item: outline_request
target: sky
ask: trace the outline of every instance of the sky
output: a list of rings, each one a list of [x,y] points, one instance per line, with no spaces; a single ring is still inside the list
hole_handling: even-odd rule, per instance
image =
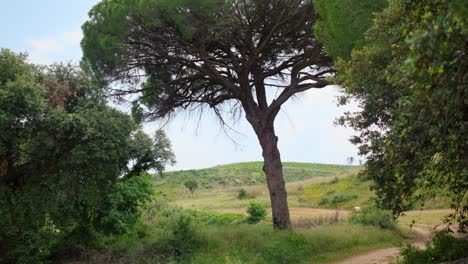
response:
[[[87,13],[98,0],[18,0],[12,1],[0,0],[0,42],[0,48],[7,48],[17,52],[28,52],[31,63],[48,64],[56,62],[79,62],[82,55],[80,41],[82,37],[81,26],[87,19]],[[322,89],[309,90],[292,99],[283,106],[275,124],[279,147],[283,161],[343,164],[347,164],[348,157],[353,157],[357,160],[357,148],[349,142],[350,135],[356,134],[352,129],[334,125],[335,119],[347,111],[354,111],[358,109],[356,104],[338,108],[336,98],[340,93],[340,87],[329,86]],[[225,133],[214,115],[206,111],[201,117],[195,113],[181,113],[169,123],[155,122],[144,124],[144,130],[149,134],[160,128],[165,130],[172,143],[177,159],[177,164],[167,170],[196,169],[230,163],[262,160],[261,150],[254,132],[243,116],[231,125],[237,132],[229,131]],[[127,105],[120,105],[118,109],[128,109]]]

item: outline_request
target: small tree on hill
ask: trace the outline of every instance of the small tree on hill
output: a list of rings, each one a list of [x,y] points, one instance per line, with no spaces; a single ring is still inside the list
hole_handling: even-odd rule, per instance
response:
[[[185,180],[184,185],[187,189],[188,188],[192,195],[192,197],[194,192],[198,187],[198,183],[197,181],[193,179],[190,179],[186,181]]]

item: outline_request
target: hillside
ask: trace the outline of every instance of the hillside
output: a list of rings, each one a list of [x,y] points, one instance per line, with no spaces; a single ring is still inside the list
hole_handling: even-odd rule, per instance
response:
[[[258,185],[266,183],[266,179],[262,170],[263,162],[247,162],[243,163],[239,163],[215,166],[211,168],[196,170],[190,170],[169,172],[165,173],[163,177],[156,177],[156,185],[168,187],[183,187],[183,182],[192,178],[196,179],[199,183],[201,189],[210,189],[222,187],[234,187]],[[283,165],[284,174],[286,182],[292,182],[301,181],[317,177],[334,176],[338,174],[354,172],[360,169],[358,166],[353,166],[309,163],[285,162]]]

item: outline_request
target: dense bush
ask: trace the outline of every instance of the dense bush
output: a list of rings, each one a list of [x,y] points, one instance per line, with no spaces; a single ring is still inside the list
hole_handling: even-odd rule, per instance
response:
[[[441,232],[436,234],[431,245],[430,245],[424,250],[418,248],[412,245],[408,245],[402,252],[401,254],[403,258],[400,264],[416,264],[423,263],[427,264],[438,263],[456,260],[468,257],[468,238],[455,238],[447,234]]]
[[[267,214],[267,213],[264,207],[260,204],[255,202],[251,202],[248,207],[247,211],[248,215],[247,220],[248,223],[253,224],[257,223],[265,219]]]
[[[363,209],[360,212],[356,212],[349,218],[349,222],[358,224],[369,225],[379,227],[385,229],[391,229],[395,227],[395,222],[392,215],[390,211],[380,209],[375,206],[371,206]]]
[[[333,207],[336,207],[341,204],[347,202],[354,200],[358,198],[358,195],[353,194],[351,195],[345,194],[331,195],[327,194],[327,195],[321,197],[318,203],[319,206],[325,206],[329,204]]]
[[[162,142],[163,131],[157,132],[154,139],[142,132],[132,117],[108,106],[100,90],[100,82],[83,67],[61,64],[44,67],[28,63],[25,55],[17,54],[5,49],[0,49],[0,262],[25,263],[43,263],[51,260],[53,256],[77,255],[84,249],[98,246],[101,233],[121,234],[129,230],[139,217],[139,206],[149,198],[148,187],[144,188],[137,177],[148,169],[162,170],[169,159],[173,161],[168,140]]]
[[[114,190],[107,194],[107,199],[98,211],[94,223],[95,228],[106,234],[123,234],[132,231],[142,214],[142,207],[152,199],[154,193],[151,178],[149,174],[145,174],[138,177],[133,177],[127,180],[119,181],[116,185]]]
[[[182,214],[177,214],[171,217],[168,226],[169,230],[168,236],[161,240],[160,241],[161,247],[171,256],[176,259],[187,258],[192,254],[200,247],[201,243],[198,233],[197,233],[195,224],[193,222],[193,218],[189,214],[185,213],[180,213]]]
[[[335,205],[352,200],[357,198],[359,196],[355,195],[352,195],[340,194],[332,197],[331,201],[332,205]]]

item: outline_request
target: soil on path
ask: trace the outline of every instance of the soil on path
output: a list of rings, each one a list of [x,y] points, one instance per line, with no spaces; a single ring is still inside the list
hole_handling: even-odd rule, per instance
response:
[[[333,264],[372,264],[379,263],[377,264],[386,263],[393,263],[397,258],[400,254],[401,248],[399,247],[392,247],[386,248],[373,250],[332,263]],[[413,227],[410,234],[411,239],[411,243],[417,247],[421,248],[425,248],[426,242],[432,238],[432,233],[430,228],[424,227]]]

